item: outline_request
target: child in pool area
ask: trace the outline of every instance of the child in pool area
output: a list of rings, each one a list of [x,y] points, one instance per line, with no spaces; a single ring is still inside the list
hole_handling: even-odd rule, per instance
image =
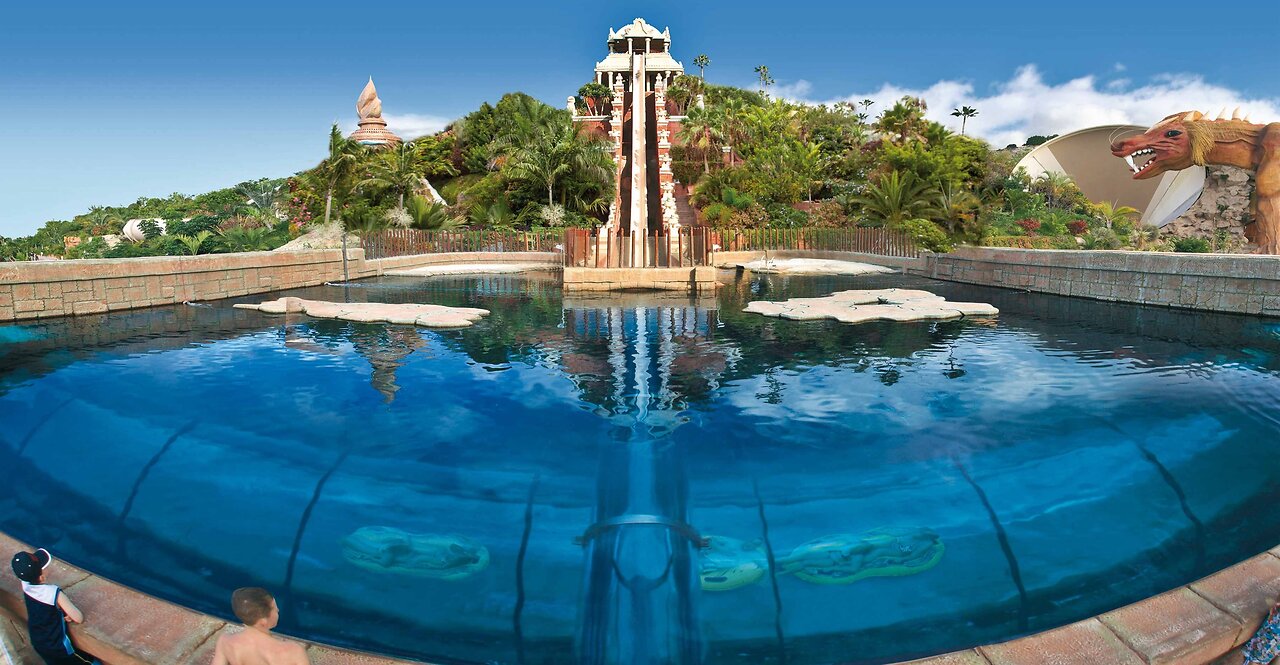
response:
[[[1276,603],[1253,638],[1246,643],[1243,652],[1243,665],[1265,665],[1272,662],[1280,653],[1280,603]]]
[[[256,587],[238,588],[232,595],[233,612],[245,624],[245,630],[235,634],[221,636],[216,644],[212,665],[309,665],[309,660],[302,645],[274,637],[270,631],[278,624],[279,609],[272,595],[264,589]]]
[[[66,622],[83,623],[83,614],[57,585],[47,583],[46,569],[53,559],[46,549],[38,549],[33,552],[19,552],[13,555],[11,564],[14,574],[21,581],[28,618],[28,630],[32,647],[47,665],[99,665],[99,661],[91,655],[77,649],[68,636]]]

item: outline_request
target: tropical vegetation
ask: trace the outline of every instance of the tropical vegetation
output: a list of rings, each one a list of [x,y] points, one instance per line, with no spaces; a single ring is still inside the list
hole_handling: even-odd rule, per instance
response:
[[[1044,248],[1200,249],[1201,243],[1175,244],[1136,222],[1141,211],[1086,199],[1068,178],[1053,173],[1034,178],[1012,167],[1027,149],[1052,137],[1030,136],[1024,145],[997,149],[965,133],[967,121],[981,116],[975,107],[959,106],[950,113],[962,122],[959,135],[930,119],[925,100],[906,96],[881,109],[870,99],[825,105],[800,104],[767,93],[775,82],[767,65],[755,67],[758,90],[710,84],[704,78],[711,59],[703,53],[692,60],[700,75],[676,76],[667,89],[668,110],[679,123],[672,151],[675,180],[689,186],[699,224],[730,228],[772,228],[883,226],[906,232],[928,248],[943,251],[959,243]],[[29,238],[0,239],[0,260],[20,260],[43,256],[74,258],[187,254],[272,249],[320,224],[337,223],[352,233],[394,228],[416,229],[594,227],[606,220],[613,197],[614,165],[607,138],[574,121],[568,110],[552,107],[522,93],[511,93],[466,115],[440,132],[391,147],[369,147],[347,140],[336,125],[330,129],[323,158],[316,166],[287,178],[253,180],[201,195],[142,198],[128,205],[95,207],[69,220],[50,221]],[[610,87],[593,81],[578,89],[577,113],[605,117],[610,110]],[[117,240],[127,220],[140,220],[145,237],[140,243]]]

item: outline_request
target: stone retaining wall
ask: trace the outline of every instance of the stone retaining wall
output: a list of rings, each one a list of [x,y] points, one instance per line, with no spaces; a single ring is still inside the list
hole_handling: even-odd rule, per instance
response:
[[[0,263],[0,322],[94,313],[194,301],[211,300],[321,284],[344,279],[342,250],[308,250],[293,252],[258,252],[175,257]],[[522,252],[518,253],[476,252],[407,256],[365,261],[363,249],[348,249],[347,275],[352,279],[379,275],[388,270],[448,263],[560,263],[559,253]]]
[[[858,262],[900,269],[906,271],[919,271],[925,268],[925,258],[895,257],[853,252],[806,250],[774,250],[768,251],[756,250],[754,251],[714,252],[710,255],[712,265],[727,266],[761,260],[767,257],[773,259],[806,258]]]
[[[844,252],[785,250],[767,253],[774,258],[815,258],[863,262],[891,267],[937,279],[1113,301],[1235,313],[1280,316],[1280,256],[1176,254],[1140,252],[1032,250],[963,247],[949,254],[926,254],[917,259]],[[0,322],[104,312],[192,301],[211,300],[321,284],[344,279],[340,249],[278,253],[271,252],[129,259],[0,263]],[[348,277],[355,279],[379,275],[387,271],[441,264],[478,263],[533,263],[557,267],[562,255],[549,252],[475,252],[422,255],[365,260],[362,248],[348,251]],[[685,269],[675,278],[651,272],[585,275],[566,269],[566,281],[582,289],[671,288],[711,288],[715,280],[697,269]],[[765,252],[717,252],[711,256],[714,266],[763,259]]]
[[[680,268],[598,268],[564,267],[563,272],[563,286],[566,291],[590,291],[661,290],[684,291],[694,293],[714,292],[716,285],[716,269],[710,266]]]
[[[1146,252],[1005,249],[966,247],[947,254],[927,254],[920,274],[935,279],[1103,300],[1242,314],[1280,316],[1280,256],[1158,253]]]
[[[1280,546],[1199,581],[1084,621],[1016,640],[914,661],[912,665],[1054,665],[1239,664],[1241,646],[1254,634],[1280,593]],[[74,643],[99,657],[105,665],[168,665],[176,663],[209,664],[218,636],[241,628],[235,624],[159,600],[56,560],[49,568],[50,581],[66,590],[87,618],[84,624],[71,626]],[[0,572],[0,642],[19,655],[29,652],[24,631],[25,609],[19,583],[7,565]],[[409,661],[344,650],[299,640],[315,665],[406,665]],[[6,555],[32,547],[0,533],[0,552]]]

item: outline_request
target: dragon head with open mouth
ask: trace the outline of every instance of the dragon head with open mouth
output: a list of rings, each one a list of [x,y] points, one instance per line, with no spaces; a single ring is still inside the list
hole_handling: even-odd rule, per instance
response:
[[[1264,125],[1251,122],[1248,116],[1241,117],[1239,107],[1228,116],[1225,108],[1214,118],[1197,111],[1179,112],[1166,117],[1142,134],[1116,141],[1110,146],[1112,154],[1125,160],[1133,172],[1133,179],[1148,179],[1170,171],[1178,171],[1194,165],[1222,165],[1254,171],[1254,189],[1251,208],[1251,219],[1244,219],[1244,233],[1262,254],[1280,254],[1280,121]]]
[[[1215,139],[1198,122],[1205,116],[1197,111],[1175,113],[1168,116],[1140,135],[1116,141],[1111,146],[1112,155],[1123,158],[1133,172],[1133,179],[1146,179],[1171,171],[1181,170],[1197,164],[1203,165]]]

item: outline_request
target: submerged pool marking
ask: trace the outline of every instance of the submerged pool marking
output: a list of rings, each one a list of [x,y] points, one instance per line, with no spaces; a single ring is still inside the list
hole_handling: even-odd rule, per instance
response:
[[[1028,609],[1028,595],[1022,579],[1019,564],[1009,542],[1007,534],[987,495],[980,485],[973,479],[968,470],[958,459],[952,457],[952,463],[974,490],[987,512],[996,534],[1000,546],[1008,563],[1010,575],[1018,591],[1020,602],[1018,621],[1019,630],[1026,632],[1029,624]]]
[[[34,436],[49,422],[51,418],[55,415],[62,409],[78,398],[72,397],[66,399],[58,404],[37,422],[27,434],[20,440],[17,448],[15,454],[21,456]]]

